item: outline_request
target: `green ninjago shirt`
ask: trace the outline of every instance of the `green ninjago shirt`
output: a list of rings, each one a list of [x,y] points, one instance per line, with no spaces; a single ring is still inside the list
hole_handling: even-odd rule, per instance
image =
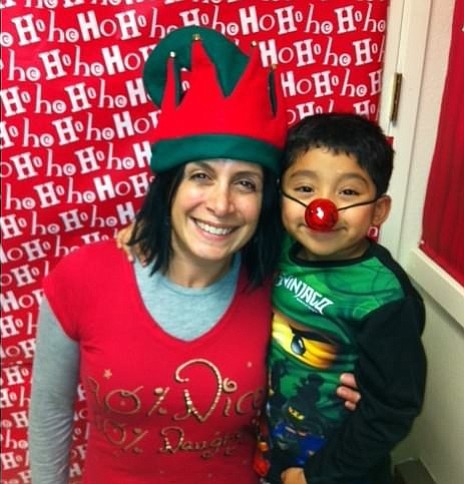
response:
[[[360,476],[383,453],[388,453],[393,441],[400,440],[420,407],[422,399],[425,363],[420,337],[424,322],[423,302],[404,272],[383,246],[373,243],[362,257],[345,261],[303,261],[297,257],[298,245],[287,239],[275,280],[272,296],[273,307],[272,338],[269,356],[269,397],[267,411],[270,427],[270,446],[291,457],[290,463],[300,466],[317,459],[311,457],[333,438],[336,443],[325,452],[324,461],[312,472],[324,472],[323,465],[330,466],[330,452],[337,461],[338,471],[344,473],[343,464],[347,464],[346,475]],[[363,397],[360,411],[353,420],[352,434],[360,433],[353,445],[346,441],[351,433],[340,434],[340,430],[346,419],[352,419],[351,412],[345,410],[343,401],[335,394],[342,372],[355,372]],[[402,406],[406,400],[415,408],[415,412],[403,412]],[[398,398],[389,399],[388,391],[398,392]],[[403,380],[412,367],[415,372],[412,378]],[[393,432],[383,441],[380,431]],[[398,357],[398,352],[407,353],[407,357]],[[380,393],[373,398],[371,394],[374,390]]]

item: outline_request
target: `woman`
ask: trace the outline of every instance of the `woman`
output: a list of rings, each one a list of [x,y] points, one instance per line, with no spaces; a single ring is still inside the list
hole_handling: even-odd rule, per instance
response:
[[[65,258],[44,282],[45,299],[41,311],[34,368],[30,416],[30,453],[33,484],[67,483],[69,442],[71,438],[73,405],[79,373],[86,391],[90,427],[83,482],[127,484],[201,482],[252,484],[259,481],[252,468],[255,439],[255,427],[265,394],[265,357],[270,328],[269,281],[279,249],[280,235],[277,182],[286,129],[285,109],[279,88],[259,64],[257,50],[250,59],[217,32],[199,28],[186,28],[173,32],[160,43],[148,59],[143,78],[150,96],[162,109],[153,150],[152,168],[156,175],[137,219],[136,240],[149,264],[132,266],[111,241],[86,246]],[[192,65],[187,93],[181,92],[180,68]]]

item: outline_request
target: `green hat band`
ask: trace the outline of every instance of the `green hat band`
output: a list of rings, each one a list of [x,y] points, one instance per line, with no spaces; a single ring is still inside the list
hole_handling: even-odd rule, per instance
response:
[[[197,135],[177,139],[159,140],[152,146],[151,168],[155,172],[161,172],[189,162],[212,159],[230,159],[260,164],[279,175],[281,162],[282,150],[265,142],[252,138],[233,135]]]

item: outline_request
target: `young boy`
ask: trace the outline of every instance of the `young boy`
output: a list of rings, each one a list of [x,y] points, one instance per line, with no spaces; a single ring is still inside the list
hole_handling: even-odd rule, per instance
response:
[[[426,365],[421,339],[425,316],[423,302],[406,275],[387,250],[367,237],[370,227],[382,224],[390,212],[391,198],[386,194],[392,170],[393,150],[378,126],[356,114],[319,114],[303,119],[289,131],[282,183],[282,219],[290,238],[286,242],[273,289],[273,328],[269,359],[270,379],[267,412],[269,428],[260,445],[270,465],[267,480],[272,483],[311,484],[359,483],[366,484],[390,482],[388,460],[390,450],[405,437],[421,407],[424,389]],[[348,412],[335,392],[342,372],[354,372],[362,398],[355,412]]]

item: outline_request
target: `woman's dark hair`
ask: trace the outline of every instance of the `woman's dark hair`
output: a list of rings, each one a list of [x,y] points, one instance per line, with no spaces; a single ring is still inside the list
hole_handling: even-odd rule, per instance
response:
[[[342,153],[354,156],[359,166],[367,172],[376,187],[377,196],[383,195],[387,191],[393,168],[393,149],[378,125],[359,115],[347,113],[325,113],[306,117],[301,120],[290,129],[285,150],[284,171],[300,156],[313,148],[325,148],[336,154]]]
[[[152,273],[160,270],[165,273],[169,266],[172,253],[171,240],[171,225],[170,216],[172,203],[183,176],[185,165],[155,175],[141,208],[136,217],[135,228],[129,244],[133,245],[138,244],[148,264],[154,261]],[[276,265],[279,254],[283,228],[281,224],[280,207],[277,176],[263,167],[263,185],[262,208],[255,233],[241,251],[242,262],[247,271],[250,285],[254,287],[261,285],[265,280],[271,277]]]

